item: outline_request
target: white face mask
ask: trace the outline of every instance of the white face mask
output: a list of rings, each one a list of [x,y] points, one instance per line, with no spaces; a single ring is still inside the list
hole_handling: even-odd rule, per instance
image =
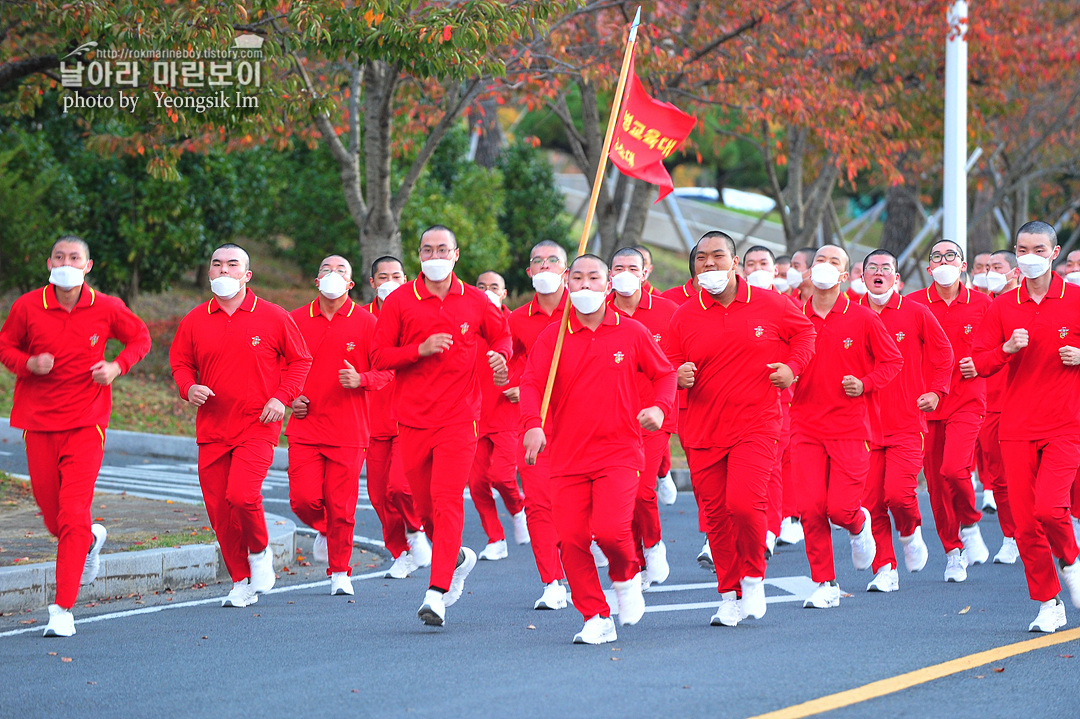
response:
[[[973,287],[984,290],[988,289],[988,273],[980,273],[974,275],[972,281]]]
[[[66,265],[52,268],[50,274],[50,283],[63,289],[72,289],[82,285],[84,281],[84,273],[81,269]]]
[[[624,271],[612,276],[612,283],[614,291],[620,295],[628,297],[632,295],[641,289],[641,280],[631,272]]]
[[[812,266],[811,271],[811,281],[814,286],[821,290],[829,290],[836,286],[839,282],[840,272],[837,268],[830,264],[823,262]]]
[[[1028,254],[1017,257],[1017,262],[1021,273],[1028,279],[1035,279],[1042,276],[1050,270],[1051,263],[1049,259],[1035,254]]]
[[[794,268],[789,267],[786,276],[789,287],[796,288],[800,286],[803,281],[803,277],[802,273]]]
[[[1065,277],[1065,281],[1075,285],[1080,285],[1080,271],[1069,272]]]
[[[501,299],[499,295],[490,290],[486,290],[485,294],[492,303],[497,307],[501,307]]]
[[[716,295],[723,293],[729,282],[729,271],[723,271],[715,270],[702,272],[698,274],[697,278],[699,286],[707,292],[711,294]]]
[[[447,259],[432,259],[421,262],[422,273],[429,279],[436,282],[444,281],[450,274],[454,267],[454,261]]]
[[[562,275],[553,272],[543,271],[532,276],[532,283],[535,290],[538,294],[555,294],[563,285]]]
[[[569,293],[570,299],[575,309],[582,314],[589,315],[594,313],[601,308],[606,297],[605,293],[587,289],[584,289]]]
[[[321,294],[332,300],[339,298],[348,291],[347,282],[339,273],[331,271],[320,278],[318,288]]]
[[[944,287],[950,287],[957,282],[960,276],[961,272],[960,268],[950,265],[941,265],[931,271],[933,278],[936,283]]]
[[[859,278],[851,281],[850,286],[853,291],[857,294],[861,296],[867,294],[868,289],[863,279]]]
[[[380,285],[376,290],[376,292],[380,300],[385,300],[387,296],[402,285],[394,281],[390,280]]]
[[[790,288],[787,279],[783,277],[777,276],[772,278],[772,283],[774,288],[779,292],[783,293],[787,292]]]
[[[995,295],[1001,292],[1007,284],[1008,280],[1004,274],[990,271],[985,274],[986,289],[995,294]]]
[[[867,295],[873,303],[879,306],[882,306],[888,303],[895,290],[892,288],[881,294],[867,293]]]
[[[222,299],[229,299],[237,295],[241,288],[241,284],[239,280],[228,276],[221,276],[211,280],[210,287],[213,294]]]
[[[747,282],[750,286],[765,289],[773,287],[777,279],[774,274],[766,270],[757,270],[750,273],[746,278]],[[786,290],[786,282],[785,287]]]

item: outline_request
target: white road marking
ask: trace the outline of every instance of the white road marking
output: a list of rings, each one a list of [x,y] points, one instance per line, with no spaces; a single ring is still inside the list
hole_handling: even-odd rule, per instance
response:
[[[82,618],[75,621],[76,625],[119,619],[170,610],[216,603],[220,603],[224,596],[176,603],[169,603],[151,607],[115,612]],[[330,579],[282,587],[272,589],[264,594],[277,594],[309,589],[324,586],[329,586]],[[0,638],[44,630],[44,625],[35,626],[0,632]],[[383,578],[385,574],[385,570],[350,577],[352,582]]]
[[[664,612],[706,609],[715,609],[719,603],[719,598],[706,602],[673,603],[649,605],[649,597],[662,592],[698,591],[708,589],[715,592],[717,586],[715,582],[674,585],[654,585],[645,591],[646,601],[646,612]],[[818,585],[808,576],[791,576],[787,577],[765,578],[764,584],[783,591],[785,595],[766,597],[766,604],[802,602],[811,595]],[[604,593],[612,613],[617,615],[618,607],[614,590],[608,589]],[[568,594],[568,601],[572,602],[572,597]]]

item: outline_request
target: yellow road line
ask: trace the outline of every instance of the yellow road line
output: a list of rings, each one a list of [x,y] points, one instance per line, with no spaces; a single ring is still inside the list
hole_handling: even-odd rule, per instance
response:
[[[980,652],[830,695],[753,717],[750,719],[801,719],[891,694],[921,684],[1010,657],[1040,649],[1080,639],[1080,627],[1061,632],[1057,632],[1033,639]]]

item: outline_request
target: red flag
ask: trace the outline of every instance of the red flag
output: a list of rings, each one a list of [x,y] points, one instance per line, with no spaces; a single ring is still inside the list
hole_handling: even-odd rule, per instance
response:
[[[683,112],[670,103],[658,101],[648,95],[631,64],[626,93],[619,111],[619,118],[609,152],[609,159],[625,174],[659,186],[658,202],[673,190],[673,182],[662,161],[673,153],[676,148],[686,139],[696,122],[695,118]]]

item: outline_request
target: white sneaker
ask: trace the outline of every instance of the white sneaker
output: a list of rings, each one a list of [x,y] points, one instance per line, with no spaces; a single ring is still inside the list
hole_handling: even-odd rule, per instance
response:
[[[478,555],[478,559],[482,560],[493,561],[504,559],[508,557],[508,552],[507,545],[505,540],[499,540],[499,541],[488,543],[482,551]]]
[[[345,595],[350,596],[354,595],[354,590],[348,573],[344,572],[335,572],[331,574],[331,583],[330,594],[333,596]]]
[[[312,555],[315,562],[326,564],[328,561],[328,553],[327,536],[320,532],[315,537]]]
[[[251,571],[250,584],[256,592],[263,593],[273,588],[276,581],[276,577],[273,565],[273,551],[269,544],[262,552],[248,555],[249,566]]]
[[[910,572],[917,572],[922,570],[925,566],[928,560],[928,549],[922,536],[921,526],[917,526],[912,535],[905,537],[901,536],[900,539],[903,549],[906,569]]]
[[[574,636],[573,643],[595,645],[617,641],[617,635],[614,621],[609,617],[603,617],[596,615],[585,622],[582,630]]]
[[[475,552],[469,548],[463,546],[460,551],[460,561],[454,571],[448,591],[442,597],[443,603],[445,607],[451,606],[459,599],[463,592],[465,580],[476,564],[477,560],[477,556]]]
[[[1080,559],[1076,559],[1071,565],[1067,565],[1061,568],[1062,579],[1069,590],[1074,607],[1080,608]]]
[[[967,562],[966,558],[961,550],[954,549],[947,553],[947,565],[943,575],[946,582],[962,582],[966,580],[967,576]]]
[[[867,592],[878,592],[885,593],[898,591],[898,571],[889,565],[887,565],[879,570],[872,581],[867,586]]]
[[[1053,633],[1059,628],[1066,625],[1065,604],[1055,597],[1054,599],[1041,603],[1039,612],[1036,618],[1029,626],[1029,632],[1034,632]]]
[[[976,565],[985,563],[990,558],[990,553],[983,540],[981,534],[978,523],[968,528],[961,528],[960,533],[960,538],[964,546],[964,550],[969,565]]]
[[[103,525],[95,523],[91,525],[91,530],[94,540],[86,558],[80,583],[84,585],[92,583],[97,578],[100,568],[100,551],[106,539],[107,531]]]
[[[717,611],[710,620],[710,626],[720,626],[735,627],[739,623],[741,616],[741,612],[736,592],[732,591],[721,594],[721,601]]]
[[[821,609],[838,607],[840,602],[840,589],[838,585],[828,582],[822,582],[804,602],[803,607]]]
[[[794,545],[804,540],[804,532],[801,523],[798,519],[791,517],[787,517],[782,520],[780,532],[777,538],[777,544],[782,545]]]
[[[258,594],[247,579],[238,582],[234,582],[232,590],[222,601],[222,607],[231,607],[242,608],[257,603],[258,599]]]
[[[618,607],[619,623],[624,626],[636,624],[643,616],[645,609],[645,601],[642,593],[640,575],[636,575],[630,580],[618,582],[613,582]]]
[[[777,539],[776,535],[772,531],[767,531],[766,535],[765,560],[770,560],[775,550]]]
[[[1015,538],[1009,537],[1004,537],[1000,550],[994,555],[993,563],[998,564],[1007,564],[1011,565],[1016,563],[1019,558],[1019,553]]]
[[[702,568],[707,569],[711,571],[715,571],[715,566],[713,561],[711,549],[707,537],[702,548],[697,557],[697,561]]]
[[[761,619],[767,611],[767,605],[763,581],[763,577],[745,577],[740,580],[742,596],[739,601],[740,619],[750,618]]]
[[[444,595],[437,591],[430,589],[426,591],[424,600],[422,606],[418,609],[417,616],[421,619],[424,624],[431,626],[443,626],[445,622],[445,606]]]
[[[860,508],[865,518],[864,526],[859,533],[850,535],[850,541],[853,564],[856,570],[864,570],[870,568],[876,553],[876,544],[872,533],[871,518],[869,511],[865,508]]]
[[[993,491],[984,489],[981,507],[981,511],[992,514],[997,512],[997,506]]]
[[[515,541],[519,545],[530,544],[531,539],[527,524],[527,519],[524,508],[520,512],[511,516]]]
[[[406,533],[407,542],[409,547],[409,551],[418,569],[430,566],[432,552],[430,543],[423,531],[416,531],[418,532]]]
[[[64,609],[55,603],[48,606],[49,617],[49,621],[43,632],[43,637],[70,637],[76,633],[73,616],[70,610]]]
[[[567,595],[566,588],[557,580],[545,586],[542,596],[534,604],[534,610],[556,610],[565,608],[567,605]]]
[[[407,578],[411,573],[417,569],[416,563],[411,554],[407,551],[403,551],[395,560],[389,570],[384,574],[384,578],[403,579]]]
[[[590,550],[593,556],[595,565],[598,569],[607,567],[609,563],[607,558],[595,540],[593,540],[590,546]]]
[[[670,573],[670,567],[666,557],[666,546],[662,540],[650,548],[644,550],[645,558],[646,570],[650,584],[661,584],[667,579]]]
[[[669,471],[665,476],[657,478],[656,489],[656,493],[659,501],[663,504],[669,506],[675,503],[678,495],[678,491]]]

